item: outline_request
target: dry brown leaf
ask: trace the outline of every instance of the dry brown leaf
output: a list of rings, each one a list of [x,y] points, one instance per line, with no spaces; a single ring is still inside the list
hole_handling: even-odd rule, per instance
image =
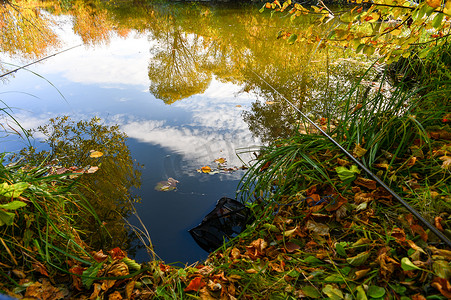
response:
[[[135,285],[136,281],[132,280],[130,281],[126,284],[125,291],[126,295],[126,299],[131,299]]]
[[[123,298],[119,291],[115,291],[108,296],[108,300],[122,300]]]
[[[440,291],[440,292],[445,298],[450,299],[451,299],[451,285],[449,281],[445,279],[437,277],[436,277],[431,284],[431,286],[435,288]]]
[[[355,148],[353,150],[353,156],[357,158],[362,158],[360,157],[364,156],[367,151],[367,150],[362,147],[361,146],[360,144],[356,144]]]
[[[337,163],[341,166],[349,166],[350,164],[350,162],[345,159],[343,159],[337,158]]]
[[[443,161],[442,166],[442,168],[446,170],[450,169],[451,165],[451,156],[445,156],[447,155],[440,157],[439,159]]]
[[[42,263],[36,261],[32,264],[35,271],[36,271],[43,275],[48,277],[49,276],[46,268]]]
[[[368,269],[364,269],[356,271],[355,274],[355,278],[352,279],[354,280],[358,280],[364,277],[371,269],[369,267]]]
[[[295,251],[300,249],[301,248],[300,245],[297,244],[289,241],[285,243],[285,248],[287,252],[291,253]]]
[[[212,296],[207,287],[202,287],[199,291],[199,295],[201,300],[213,300],[218,298],[213,296]]]
[[[328,235],[330,229],[326,224],[320,223],[314,222],[316,221],[309,220],[306,224],[306,228],[312,233],[319,235]]]
[[[91,300],[97,299],[98,298],[100,293],[102,290],[102,285],[98,283],[94,283],[93,286],[93,291],[89,298]]]
[[[62,299],[66,296],[65,295],[64,291],[52,286],[48,280],[44,279],[43,278],[42,283],[38,282],[33,283],[32,285],[28,286],[25,293],[25,297],[38,299],[45,300]]]
[[[109,276],[116,277],[124,276],[129,274],[129,269],[127,265],[123,262],[117,262],[112,265],[111,265],[107,273]]]
[[[359,176],[355,181],[354,179],[354,184],[365,187],[371,190],[375,190],[376,188],[376,181],[370,179],[364,178]]]
[[[439,216],[438,216],[434,218],[434,223],[436,228],[437,226],[437,229],[443,232],[444,230],[441,224],[441,221],[443,221],[443,218]]]
[[[232,259],[239,259],[241,255],[240,252],[241,251],[237,248],[235,247],[231,250],[231,254],[230,254]]]
[[[94,260],[98,261],[96,262],[101,262],[105,260],[108,256],[109,255],[104,254],[103,251],[104,250],[100,250],[93,255]]]
[[[26,276],[24,272],[20,270],[15,269],[11,271],[13,272],[13,274],[19,278],[22,279],[26,278]]]

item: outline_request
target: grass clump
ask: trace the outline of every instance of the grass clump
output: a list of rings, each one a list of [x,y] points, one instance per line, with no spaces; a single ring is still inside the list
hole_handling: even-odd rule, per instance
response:
[[[68,269],[68,261],[83,261],[89,256],[86,245],[80,238],[76,221],[77,215],[96,215],[82,196],[74,191],[72,187],[74,183],[65,176],[52,173],[51,167],[43,165],[31,166],[19,163],[5,164],[5,155],[1,157],[0,172],[1,187],[0,206],[1,210],[0,215],[1,243],[2,251],[0,251],[1,261],[0,271],[4,279],[0,288],[6,291],[11,284],[15,286],[14,292],[21,292],[31,285],[30,279],[35,275],[53,278],[56,274]]]

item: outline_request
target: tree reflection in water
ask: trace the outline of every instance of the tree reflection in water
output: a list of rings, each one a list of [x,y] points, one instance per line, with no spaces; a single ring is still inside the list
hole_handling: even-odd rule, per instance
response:
[[[126,225],[125,219],[130,216],[132,209],[132,203],[139,200],[132,195],[131,188],[140,188],[140,172],[137,165],[133,161],[129,149],[125,143],[126,135],[119,130],[118,126],[109,126],[102,124],[100,119],[94,118],[89,121],[74,122],[67,116],[50,119],[48,124],[38,127],[36,132],[45,136],[44,142],[50,149],[37,152],[33,147],[22,150],[21,154],[29,164],[44,161],[50,161],[55,166],[68,168],[75,167],[99,166],[98,171],[92,174],[85,174],[79,178],[77,187],[88,201],[100,219],[101,225],[91,216],[77,216],[80,227],[84,233],[83,238],[93,249],[109,249],[119,246],[125,250],[135,236],[129,235],[129,229]],[[104,153],[100,158],[89,157],[92,150]]]

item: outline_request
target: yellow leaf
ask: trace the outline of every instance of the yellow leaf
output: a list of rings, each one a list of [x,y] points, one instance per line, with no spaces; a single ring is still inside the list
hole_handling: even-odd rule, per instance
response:
[[[441,2],[441,0],[428,0],[426,1],[429,6],[433,8],[436,8],[440,6]]]
[[[211,168],[208,166],[204,166],[206,167],[202,167],[201,170],[203,173],[210,173],[211,172]]]
[[[370,23],[375,22],[376,22],[380,17],[379,13],[375,12],[371,14],[372,19],[368,22],[372,22]]]
[[[360,158],[361,157],[368,151],[362,147],[361,146],[360,144],[356,144],[355,148],[353,149],[353,153],[354,157]]]
[[[401,33],[401,29],[399,28],[397,28],[391,31],[390,32],[391,35],[396,36],[400,34]]]
[[[97,151],[91,150],[90,157],[93,158],[97,158],[103,156],[103,153],[99,151]]]
[[[267,105],[271,105],[275,103],[274,101],[267,101],[265,102]]]
[[[224,164],[226,161],[226,159],[224,158],[219,158],[213,161],[217,162],[216,163],[220,164]]]
[[[443,11],[443,13],[448,15],[451,16],[451,0],[447,0],[449,1],[446,1]]]

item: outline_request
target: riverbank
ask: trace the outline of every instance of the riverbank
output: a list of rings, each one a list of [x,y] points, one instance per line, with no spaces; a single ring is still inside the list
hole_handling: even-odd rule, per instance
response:
[[[116,210],[118,202],[127,208],[130,190],[137,182],[132,157],[124,142],[126,136],[116,126],[101,126],[97,120],[74,122],[65,117],[52,118],[51,125],[43,128],[53,149],[44,153],[23,152],[12,164],[4,153],[0,171],[1,182],[0,215],[0,292],[17,298],[52,299],[271,299],[325,298],[340,299],[450,299],[451,250],[395,198],[316,129],[287,105],[275,110],[268,131],[285,137],[267,135],[268,144],[260,149],[238,188],[237,197],[249,207],[254,218],[242,234],[210,255],[208,259],[189,266],[180,267],[158,259],[153,250],[148,228],[145,244],[153,259],[139,265],[126,250],[127,244],[116,248],[117,236],[125,241],[130,228],[124,226],[123,215],[109,213]],[[334,103],[308,101],[313,107],[302,107],[312,113],[308,116],[444,235],[450,238],[451,187],[451,114],[450,49],[448,45],[418,60],[410,58],[388,68],[389,72],[373,68],[346,82],[346,94],[324,92]],[[279,72],[262,72],[268,69],[267,59],[276,55],[263,51],[260,74],[276,74],[279,82],[299,74],[300,65],[292,65],[304,55],[300,55],[282,66]],[[269,94],[264,108],[275,107],[280,99],[269,93],[258,79],[250,81],[249,70],[237,74],[247,85],[242,89],[255,87]],[[241,40],[244,34],[223,33],[228,26],[217,26],[218,39],[236,37]],[[280,39],[280,55],[271,66],[280,65],[290,44]],[[251,26],[253,39],[266,48],[265,33],[254,39],[261,23]],[[272,125],[280,120],[294,120],[283,130]],[[323,93],[300,94],[306,99],[323,98]],[[107,214],[99,218],[99,208],[110,206]],[[106,186],[100,186],[95,176],[103,176]],[[224,52],[221,57],[239,57],[233,52]],[[212,12],[203,9],[200,15],[206,19]],[[238,58],[236,70],[246,69]],[[64,137],[68,131],[73,139],[68,142]],[[163,20],[180,20],[180,16]],[[145,21],[146,26],[159,23]],[[175,96],[165,99],[171,104]],[[312,79],[318,86],[319,76]],[[176,97],[188,96],[175,92]],[[205,25],[200,30],[211,31]],[[177,49],[171,46],[168,54]],[[282,114],[292,119],[279,118]],[[177,34],[177,40],[186,35]],[[304,85],[305,91],[312,89]]]

